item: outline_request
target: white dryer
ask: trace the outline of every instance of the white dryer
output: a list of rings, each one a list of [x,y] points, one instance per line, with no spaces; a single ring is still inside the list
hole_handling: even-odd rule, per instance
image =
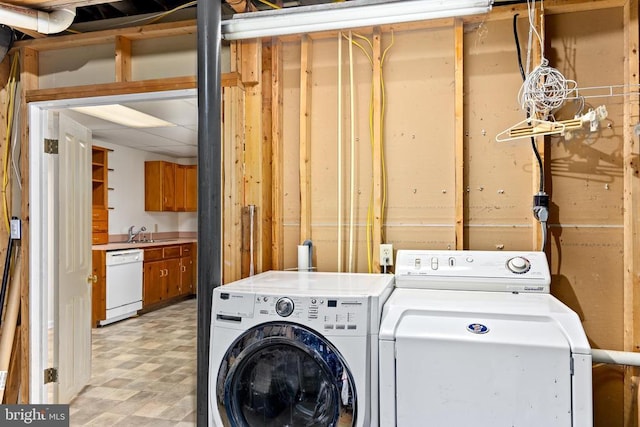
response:
[[[384,307],[380,330],[380,426],[417,427],[429,426],[476,427],[512,426],[523,427],[585,427],[592,426],[591,350],[578,316],[549,293],[550,276],[545,253],[536,252],[426,251],[398,251],[396,267],[396,288]]]
[[[393,290],[394,276],[388,275],[270,271],[214,289],[212,305],[209,396],[209,425],[219,427],[347,426],[367,427],[377,425],[378,328],[383,304]]]

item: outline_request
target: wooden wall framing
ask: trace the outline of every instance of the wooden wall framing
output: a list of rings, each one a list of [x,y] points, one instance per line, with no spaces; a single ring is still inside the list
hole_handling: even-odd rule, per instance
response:
[[[540,242],[529,216],[531,182],[536,182],[529,147],[506,143],[498,153],[491,138],[521,115],[506,99],[516,95],[519,82],[509,31],[514,12],[526,16],[526,6],[496,7],[490,15],[361,29],[360,33],[372,40],[372,65],[362,56],[355,63],[358,117],[367,116],[372,93],[373,118],[385,107],[387,124],[374,122],[374,149],[359,146],[357,157],[365,160],[359,170],[358,218],[364,218],[371,188],[374,195],[373,247],[384,241],[393,242],[395,248],[532,249]],[[241,208],[254,204],[260,213],[257,271],[295,267],[295,247],[302,238],[302,214],[309,215],[304,236],[313,236],[319,270],[334,270],[335,224],[331,224],[330,194],[337,187],[330,163],[335,157],[321,145],[335,137],[335,48],[336,32],[308,35],[306,53],[302,56],[299,36],[257,42],[252,49],[240,51],[233,44],[231,56],[246,66],[234,66],[224,79],[223,125],[225,185],[224,196],[224,282],[241,278]],[[636,289],[640,283],[638,141],[633,129],[639,118],[637,98],[630,98],[614,112],[612,131],[619,131],[620,150],[585,145],[579,150],[570,150],[556,140],[543,144],[546,171],[552,176],[552,225],[553,234],[549,255],[554,276],[554,293],[581,315],[593,345],[628,351],[640,350],[640,298]],[[36,101],[197,87],[194,76],[131,82],[131,40],[177,36],[195,33],[195,22],[183,22],[19,42],[13,52],[21,55],[23,101]],[[104,43],[105,38],[114,41],[114,83],[38,90],[38,52]],[[623,79],[625,84],[638,84],[638,0],[546,0],[545,5],[545,30],[552,46],[558,46],[554,26],[566,16],[591,23],[600,12],[619,18],[622,30],[614,36],[624,41]],[[637,425],[637,371],[611,368],[596,374],[596,425]],[[599,185],[595,174],[566,171],[568,155],[584,161],[596,159],[595,170],[606,169],[613,178],[595,194],[597,207],[588,209],[587,218],[601,218],[597,224],[579,223],[579,211],[590,205],[576,183]],[[28,261],[22,271],[21,400],[27,404],[29,377]],[[23,257],[28,260],[29,211],[28,198],[28,126],[24,122],[21,131],[23,183]],[[387,209],[383,200],[383,162],[393,171],[388,177]],[[369,133],[367,120],[359,120],[357,131],[362,142]],[[393,30],[396,44],[382,66],[381,55],[390,42]],[[491,81],[491,74],[500,76],[501,92],[482,84]],[[416,94],[427,90],[435,105],[423,104]],[[364,224],[358,224],[357,245],[365,245]],[[310,133],[303,157],[299,151],[304,134]],[[365,257],[359,256],[357,271],[367,271]],[[306,210],[301,210],[302,187],[307,187]],[[439,179],[425,182],[422,171],[427,170]],[[558,53],[557,58],[569,58],[569,51]],[[302,98],[310,110],[301,113]],[[26,117],[26,102],[22,107],[22,117]],[[378,74],[387,79],[384,88]],[[407,166],[398,176],[399,165]],[[425,110],[418,115],[416,104]]]

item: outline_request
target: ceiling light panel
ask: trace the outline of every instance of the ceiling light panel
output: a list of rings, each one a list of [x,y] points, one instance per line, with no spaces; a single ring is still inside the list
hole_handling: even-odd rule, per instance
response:
[[[128,127],[139,128],[147,128],[170,127],[176,126],[175,124],[158,118],[131,108],[118,104],[105,105],[80,107],[73,107],[71,110],[85,114]]]

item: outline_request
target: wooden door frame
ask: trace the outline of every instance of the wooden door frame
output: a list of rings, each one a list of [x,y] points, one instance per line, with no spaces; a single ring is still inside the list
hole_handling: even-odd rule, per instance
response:
[[[28,103],[29,138],[28,143],[28,170],[22,172],[30,175],[28,193],[30,210],[29,215],[28,255],[29,286],[29,390],[29,404],[47,403],[47,388],[43,383],[43,372],[47,363],[49,342],[48,337],[48,304],[49,294],[48,283],[56,278],[50,272],[50,264],[55,261],[55,254],[50,254],[48,248],[58,243],[49,241],[50,228],[47,221],[47,208],[54,195],[49,192],[50,180],[47,156],[44,152],[44,138],[56,137],[50,129],[49,112],[53,110],[79,106],[97,105],[118,102],[130,102],[155,100],[192,98],[198,96],[195,88],[169,91],[137,93],[36,102]]]

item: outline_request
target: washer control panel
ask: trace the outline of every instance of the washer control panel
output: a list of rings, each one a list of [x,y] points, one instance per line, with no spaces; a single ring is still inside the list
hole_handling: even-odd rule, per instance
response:
[[[546,255],[542,252],[488,251],[445,251],[423,250],[398,250],[396,260],[396,286],[405,288],[466,290],[549,293],[550,275]]]
[[[337,297],[315,296],[290,296],[263,294],[256,294],[254,301],[254,320],[264,322],[283,320],[300,323],[322,332],[349,335],[362,335],[367,334],[368,314],[368,297]]]

